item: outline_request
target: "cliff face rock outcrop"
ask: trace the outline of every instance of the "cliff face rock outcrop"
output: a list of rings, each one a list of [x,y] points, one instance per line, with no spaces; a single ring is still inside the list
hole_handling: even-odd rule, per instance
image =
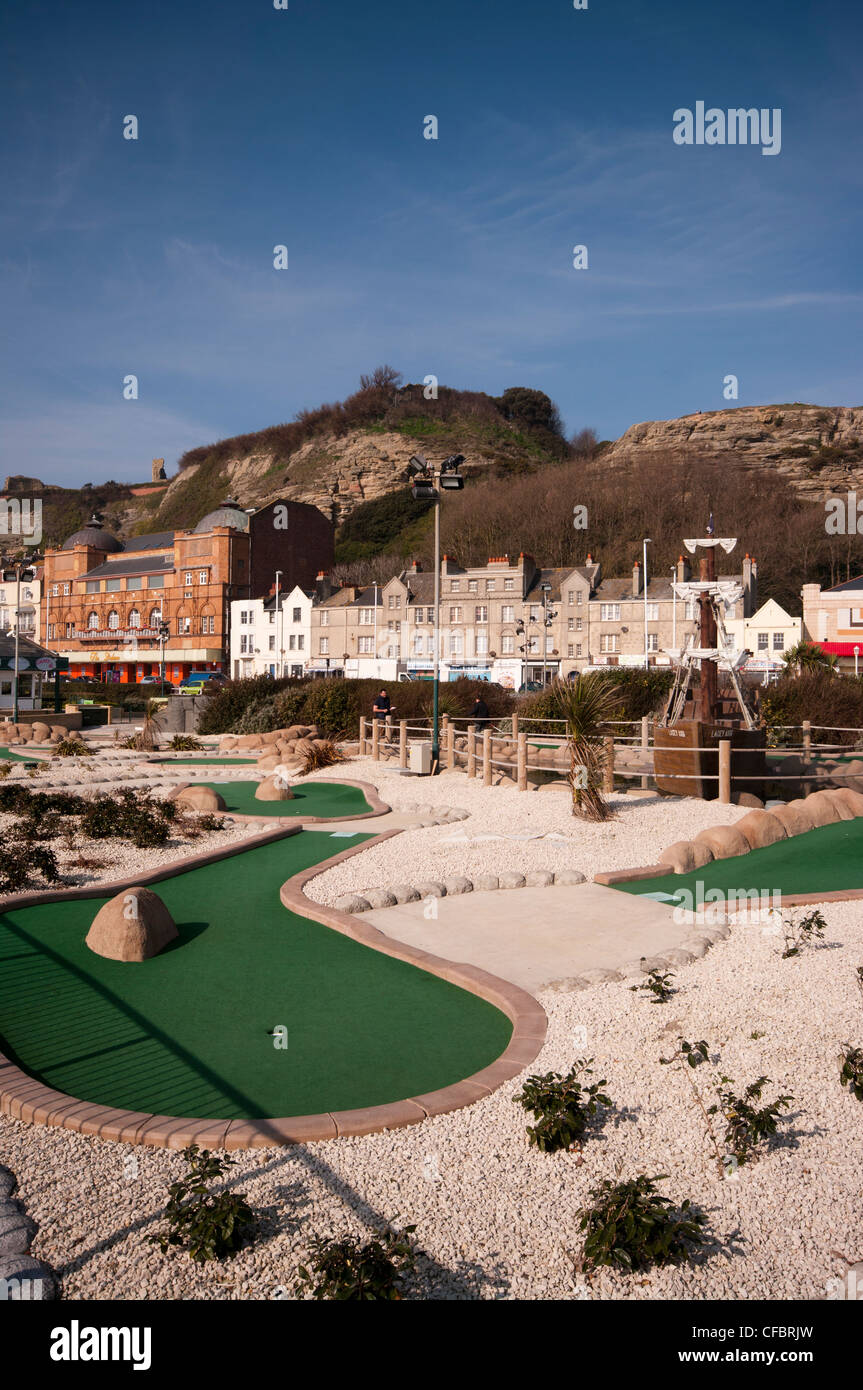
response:
[[[736,466],[784,475],[801,495],[817,500],[829,494],[863,487],[863,407],[826,407],[795,405],[748,407],[694,414],[666,421],[650,421],[633,425],[600,456],[599,465],[610,469],[627,467],[644,458],[664,454],[680,456],[698,454],[719,457],[726,453]]]

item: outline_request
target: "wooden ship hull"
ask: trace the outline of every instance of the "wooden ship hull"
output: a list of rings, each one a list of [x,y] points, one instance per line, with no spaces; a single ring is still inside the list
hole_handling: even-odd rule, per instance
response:
[[[720,723],[684,718],[672,725],[656,727],[654,733],[654,772],[657,789],[671,794],[712,800],[718,797],[719,744],[720,740],[730,740],[732,749],[731,766],[731,796],[749,792],[764,800],[766,774],[766,730],[757,728],[751,729]]]

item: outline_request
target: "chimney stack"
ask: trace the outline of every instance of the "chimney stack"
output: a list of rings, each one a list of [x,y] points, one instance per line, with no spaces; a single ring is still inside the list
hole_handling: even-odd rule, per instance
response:
[[[320,602],[330,597],[333,592],[332,578],[326,571],[319,571],[317,575],[315,586],[318,600]]]
[[[637,597],[641,594],[642,580],[640,562],[636,561],[633,566],[632,577],[632,596]]]
[[[408,569],[408,573],[415,575],[422,572],[422,566],[420,561],[413,559]]]
[[[744,590],[744,617],[749,618],[757,611],[758,605],[757,562],[746,553],[743,563],[742,579]]]
[[[682,583],[691,581],[691,567],[688,559],[681,555],[678,559],[677,566],[677,582]]]

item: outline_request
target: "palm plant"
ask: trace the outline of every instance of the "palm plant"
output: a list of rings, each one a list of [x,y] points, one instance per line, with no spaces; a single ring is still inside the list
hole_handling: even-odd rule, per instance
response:
[[[571,682],[557,681],[552,688],[557,708],[566,725],[566,735],[570,761],[568,777],[572,796],[572,814],[590,820],[599,821],[608,819],[612,813],[603,795],[604,752],[601,729],[614,712],[618,699],[614,688],[601,672],[577,675]]]
[[[839,666],[836,656],[832,653],[825,652],[818,644],[801,640],[794,646],[784,653],[783,659],[788,669],[800,674],[805,671],[813,671],[825,668],[835,670]]]
[[[140,731],[133,736],[132,745],[139,751],[152,751],[158,746],[158,737],[161,732],[161,726],[159,722],[159,715],[161,711],[161,703],[155,699],[147,700],[143,725]]]

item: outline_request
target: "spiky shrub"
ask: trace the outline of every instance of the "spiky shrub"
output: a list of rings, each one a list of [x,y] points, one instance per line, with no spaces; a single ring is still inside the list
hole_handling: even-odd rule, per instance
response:
[[[573,681],[556,681],[553,687],[558,717],[564,719],[570,766],[568,777],[572,796],[572,814],[589,820],[604,821],[612,814],[602,792],[605,757],[603,738],[606,722],[613,717],[615,698],[613,689],[601,673],[578,674]]]
[[[844,1052],[841,1059],[840,1082],[843,1087],[847,1086],[858,1101],[863,1101],[863,1047],[853,1047],[847,1043],[843,1043]]]
[[[311,1256],[307,1266],[299,1266],[295,1291],[302,1295],[310,1293],[315,1300],[401,1300],[401,1279],[415,1264],[416,1252],[410,1239],[417,1227],[409,1224],[399,1233],[385,1231],[377,1238],[364,1242],[350,1235],[338,1241],[329,1237],[316,1237],[311,1242]]]
[[[762,1076],[748,1086],[740,1097],[730,1087],[734,1084],[729,1077],[722,1077],[718,1091],[719,1102],[707,1108],[707,1115],[719,1114],[725,1119],[724,1141],[726,1153],[734,1158],[740,1166],[754,1158],[759,1150],[774,1136],[783,1117],[781,1111],[788,1108],[793,1096],[781,1095],[769,1105],[758,1107],[765,1085],[769,1084],[770,1078]]]
[[[92,750],[87,747],[82,741],[74,738],[66,738],[60,740],[53,750],[52,756],[61,758],[72,757],[92,756]]]
[[[60,877],[55,855],[50,848],[35,844],[31,841],[24,840],[0,846],[0,894],[13,893],[41,882],[52,884],[58,882]]]
[[[313,744],[304,757],[302,771],[304,775],[321,769],[347,761],[345,754],[331,741]]]
[[[706,1217],[687,1199],[678,1207],[656,1190],[656,1186],[666,1175],[651,1177],[642,1174],[633,1179],[615,1183],[607,1179],[588,1194],[592,1205],[579,1210],[580,1228],[586,1232],[582,1259],[585,1272],[599,1266],[613,1266],[628,1271],[677,1261],[691,1254],[691,1248],[703,1242],[702,1230]]]
[[[13,764],[10,762],[0,763],[0,779],[4,779],[9,776],[12,771]]]
[[[599,1106],[609,1107],[612,1103],[602,1089],[606,1084],[604,1079],[586,1085],[576,1078],[580,1076],[586,1079],[593,1075],[592,1059],[578,1059],[566,1076],[553,1072],[528,1077],[520,1094],[514,1097],[514,1102],[533,1114],[538,1124],[527,1127],[529,1142],[545,1153],[563,1149],[568,1150],[580,1144],[589,1121],[597,1115]]]
[[[139,731],[125,744],[143,752],[153,751],[157,746],[161,730],[160,715],[162,707],[156,699],[147,700],[145,708],[143,725]]]
[[[199,751],[203,749],[204,745],[194,735],[175,734],[169,742],[167,746],[171,751]]]
[[[241,1244],[245,1235],[256,1223],[255,1215],[242,1193],[213,1192],[211,1185],[233,1165],[232,1160],[216,1158],[207,1150],[191,1145],[182,1152],[189,1166],[186,1175],[169,1186],[169,1200],[165,1208],[166,1230],[150,1237],[164,1252],[170,1246],[180,1246],[186,1249],[192,1260],[201,1263],[211,1260],[220,1260],[235,1253]]]

